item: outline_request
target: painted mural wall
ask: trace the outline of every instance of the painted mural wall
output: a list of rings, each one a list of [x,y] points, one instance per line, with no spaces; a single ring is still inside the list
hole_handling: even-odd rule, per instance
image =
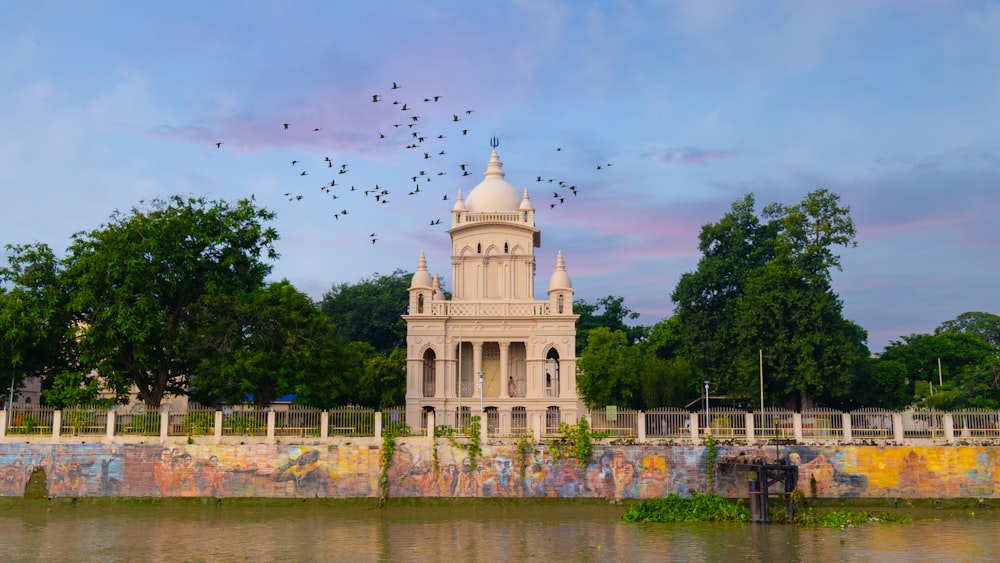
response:
[[[377,497],[380,443],[372,442],[313,445],[258,444],[236,445],[83,444],[0,443],[0,496],[21,496],[35,467],[44,468],[49,497],[123,496],[132,497]],[[595,446],[595,453],[583,468],[572,457],[552,456],[547,448],[537,445],[524,460],[515,446],[485,446],[475,469],[466,451],[440,441],[435,448],[427,439],[416,441],[398,440],[389,475],[390,496],[651,498],[706,490],[705,448],[700,446]],[[799,466],[799,487],[807,497],[896,497],[907,498],[1000,497],[1000,448],[989,446],[782,446],[780,456]],[[720,467],[714,486],[717,493],[729,496],[747,495],[746,473]],[[718,446],[719,458],[738,453],[764,455],[764,449]]]

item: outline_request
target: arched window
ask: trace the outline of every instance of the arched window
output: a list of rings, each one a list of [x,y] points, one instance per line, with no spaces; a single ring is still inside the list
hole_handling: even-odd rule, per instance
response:
[[[558,314],[563,314],[564,312],[564,296],[563,294],[559,294],[557,300],[557,310]]]
[[[424,296],[422,293],[418,294],[418,314],[420,314],[424,312]]]
[[[481,243],[477,243],[477,253],[480,254],[482,253],[482,247]]]
[[[433,350],[429,349],[423,354],[422,373],[422,389],[424,397],[434,397],[436,393],[436,356]]]
[[[509,250],[508,243],[505,242],[504,245],[504,253],[507,254],[509,253]]]

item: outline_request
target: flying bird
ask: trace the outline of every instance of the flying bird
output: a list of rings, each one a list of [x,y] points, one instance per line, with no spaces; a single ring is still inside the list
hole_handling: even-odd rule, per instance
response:
[[[375,102],[379,102],[380,100],[380,95],[376,94],[374,94],[371,101],[374,103]]]
[[[221,148],[221,145],[224,143],[222,142],[217,142],[216,144],[217,148]]]
[[[400,88],[395,81],[394,83],[393,81],[392,89],[398,89]]]
[[[283,124],[284,130],[288,130],[290,124],[289,123],[285,123]]]

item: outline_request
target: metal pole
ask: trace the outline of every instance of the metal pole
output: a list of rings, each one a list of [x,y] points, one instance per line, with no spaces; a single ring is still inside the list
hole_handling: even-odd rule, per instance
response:
[[[763,368],[762,349],[759,349],[759,362],[760,384],[760,406],[762,413],[764,410],[764,389]]]
[[[480,399],[480,406],[481,416],[484,415],[483,390],[483,383],[484,371],[477,371],[478,378],[478,382]]]
[[[705,428],[708,428],[710,426],[709,403],[709,380],[704,380],[705,398],[705,418],[706,416],[705,424]]]

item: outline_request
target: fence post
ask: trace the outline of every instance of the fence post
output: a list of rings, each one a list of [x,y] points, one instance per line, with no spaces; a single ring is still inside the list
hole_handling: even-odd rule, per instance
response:
[[[639,410],[637,413],[637,437],[638,443],[646,443],[646,417],[643,411]]]
[[[746,438],[749,444],[753,444],[755,441],[754,412],[746,412],[745,416]]]
[[[904,438],[904,433],[903,422],[901,413],[894,412],[891,416],[892,420],[893,440],[898,443],[902,443]]]
[[[376,438],[381,438],[382,436],[383,423],[382,422],[382,411],[374,412],[374,429]]]
[[[275,437],[276,419],[276,414],[272,407],[266,412],[267,418],[267,434],[266,436],[269,442],[273,442]]]
[[[62,410],[55,410],[53,414],[52,435],[53,439],[58,439],[61,434],[61,430]]]
[[[433,440],[435,436],[435,413],[432,411],[428,411],[425,416],[426,432],[427,436]]]
[[[115,436],[116,418],[116,411],[113,409],[109,409],[107,413],[106,426],[106,441],[111,442]]]
[[[321,440],[326,440],[329,436],[329,411],[324,409],[321,413],[320,424],[320,436]]]
[[[793,428],[793,436],[796,443],[802,443],[803,439],[802,420],[802,416],[800,412],[796,412],[792,414]]]
[[[945,439],[948,444],[955,444],[954,431],[954,424],[953,417],[951,413],[944,413],[942,417],[942,421],[944,428],[944,433]]]
[[[692,443],[696,445],[700,443],[700,438],[699,423],[698,419],[699,417],[697,412],[689,413],[689,426],[690,436]]]
[[[216,443],[220,443],[221,441],[223,426],[223,412],[220,410],[216,410],[214,413],[214,436]]]
[[[169,407],[165,406],[161,407],[160,420],[160,427],[159,432],[161,441],[166,441],[169,434],[170,422],[170,412]]]
[[[850,413],[842,413],[842,423],[843,441],[848,444],[852,442],[852,435],[851,418]]]
[[[540,438],[544,434],[542,430],[542,415],[537,412],[533,412],[529,415],[531,420],[531,427],[534,435]]]
[[[7,425],[8,409],[3,409],[5,410],[0,411],[0,437],[6,437]]]

